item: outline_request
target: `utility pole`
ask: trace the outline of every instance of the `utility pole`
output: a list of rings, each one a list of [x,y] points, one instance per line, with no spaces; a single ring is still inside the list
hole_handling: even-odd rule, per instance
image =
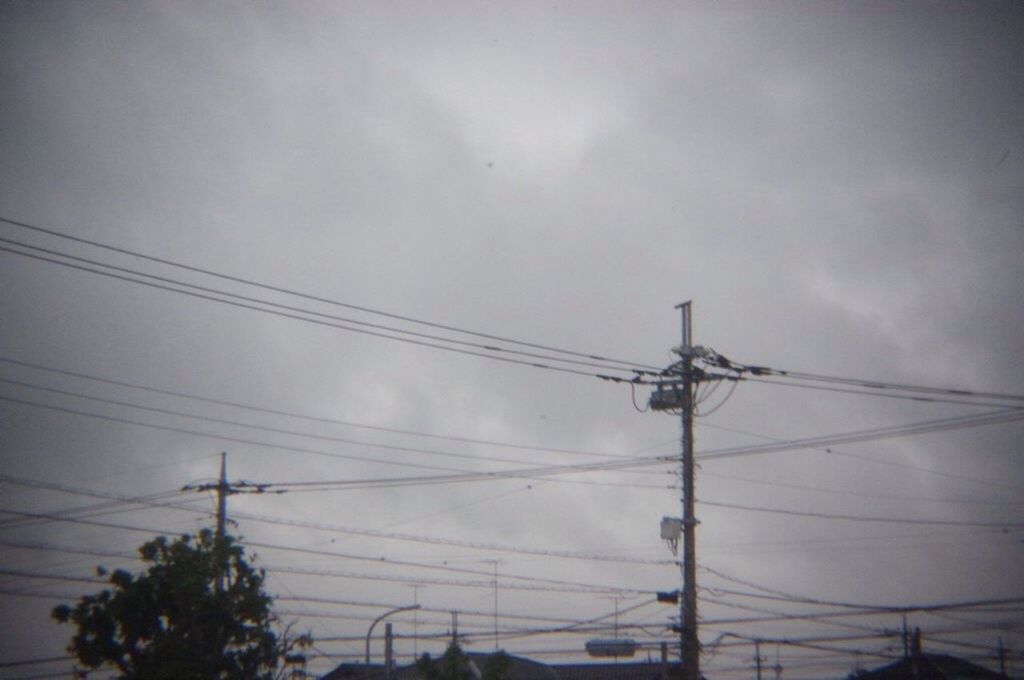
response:
[[[226,478],[226,452],[221,452],[220,476],[216,487],[217,497],[216,540],[215,544],[219,563],[216,584],[216,592],[220,593],[224,591],[225,582],[224,545],[226,530],[227,497],[231,490]]]
[[[755,654],[756,680],[762,680],[762,671],[761,642],[758,638],[754,640],[755,648]]]
[[[701,350],[692,344],[691,301],[676,306],[681,312],[681,345],[675,351],[681,358],[666,372],[678,378],[659,382],[657,389],[650,397],[649,404],[652,410],[678,412],[681,420],[681,442],[680,463],[682,479],[682,493],[681,497],[683,552],[680,564],[683,586],[680,601],[680,643],[683,672],[685,680],[700,680],[700,650],[697,615],[696,554],[695,481],[695,469],[693,443],[694,389],[695,377],[693,360]]]
[[[393,676],[394,663],[393,628],[391,622],[385,623],[385,676],[387,680],[391,680]]]
[[[419,659],[418,648],[418,616],[419,602],[418,595],[419,589],[423,587],[422,585],[417,583],[412,585],[411,588],[413,589],[414,597],[413,603],[416,608],[414,611],[414,627],[413,644],[414,648],[413,659]]]
[[[905,659],[910,658],[910,636],[907,625],[907,618],[904,613],[902,616],[902,633],[903,655]]]
[[[227,497],[232,494],[247,493],[267,493],[266,485],[244,481],[240,481],[233,485],[228,482],[226,472],[226,452],[222,452],[219,477],[216,483],[201,484],[195,485],[190,484],[183,487],[181,491],[197,491],[202,492],[213,491],[217,494],[215,540],[215,549],[219,563],[215,587],[218,593],[223,592],[225,588],[226,574],[226,554],[225,547],[227,516]],[[269,493],[283,493],[283,491],[272,491]]]
[[[498,568],[501,560],[487,560],[493,564],[493,572],[494,576],[493,585],[493,611],[494,633],[494,648],[496,652],[499,650],[499,633],[498,600],[498,590],[499,586],[498,575]]]
[[[683,400],[681,414],[682,431],[681,462],[683,481],[682,507],[683,515],[683,589],[681,601],[682,630],[681,634],[683,671],[687,680],[700,680],[700,653],[697,626],[696,545],[695,536],[696,528],[694,488],[695,484],[695,470],[693,444],[693,368],[691,302],[676,306],[681,309],[681,336],[682,376]]]

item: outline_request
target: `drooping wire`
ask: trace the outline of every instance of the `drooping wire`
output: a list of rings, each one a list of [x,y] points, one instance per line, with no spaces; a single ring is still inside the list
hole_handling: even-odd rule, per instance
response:
[[[500,341],[521,346],[564,354],[592,360],[615,363],[657,371],[658,367],[631,361],[621,360],[495,335],[383,311],[360,305],[352,304],[214,271],[166,259],[76,236],[56,230],[0,216],[0,221],[21,228],[141,259],[216,278],[348,309],[392,319],[491,340]]]
[[[774,384],[791,384],[808,388],[813,386],[775,381],[755,380],[764,376],[772,376],[785,379],[836,384],[859,388],[854,392],[881,396],[886,391],[905,392],[956,397],[991,399],[1024,402],[1024,395],[943,387],[925,386],[826,375],[779,369],[763,366],[742,364],[731,360],[710,349],[710,355],[706,360],[712,365],[719,368],[738,371],[747,375],[749,380]],[[969,401],[948,401],[948,403],[975,404]],[[870,393],[863,390],[875,390]]]
[[[173,286],[114,273],[0,246],[0,251],[13,253],[29,258],[192,297],[299,321],[399,342],[507,363],[618,382],[625,382],[631,378],[603,374],[494,354],[500,352],[577,365],[584,365],[634,373],[636,380],[643,371],[523,352],[398,329],[394,329],[349,319],[340,319],[345,323],[329,320],[341,318],[331,315],[213,289],[101,263],[89,262],[110,269],[130,271],[133,275],[173,282]],[[389,331],[356,328],[344,323],[363,325]],[[482,351],[458,348],[449,345],[475,346]],[[61,257],[77,260],[85,259],[60,253]],[[211,292],[212,294],[183,289],[189,288]],[[31,246],[22,246],[39,250],[47,250]],[[12,242],[1,237],[0,241]],[[311,318],[303,314],[323,318]]]
[[[138,383],[124,381],[17,360],[9,357],[0,356],[0,362],[34,369],[65,376],[88,380],[116,386],[123,387],[210,404],[235,408],[271,415],[302,419],[313,422],[344,426],[372,431],[473,444],[477,444],[532,451],[577,455],[617,457],[617,454],[606,454],[597,452],[538,446],[431,433],[315,416],[296,412],[269,408],[201,395],[164,389]]]

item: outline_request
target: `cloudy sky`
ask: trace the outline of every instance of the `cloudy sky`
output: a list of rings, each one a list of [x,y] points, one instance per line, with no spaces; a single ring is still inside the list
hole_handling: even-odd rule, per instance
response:
[[[669,366],[680,341],[678,303],[692,299],[694,340],[737,362],[823,375],[1010,395],[1024,394],[1024,8],[1018,3],[676,3],[672,2],[4,3],[0,6],[0,239],[1,663],[61,657],[71,632],[48,620],[51,607],[101,587],[88,581],[96,565],[137,567],[129,553],[153,534],[190,532],[212,523],[211,495],[178,490],[214,480],[224,450],[230,479],[264,483],[339,482],[326,489],[231,497],[229,511],[267,574],[281,617],[319,638],[310,671],[361,659],[368,623],[390,608],[420,603],[421,612],[393,616],[400,660],[442,649],[455,610],[469,650],[503,649],[548,662],[582,661],[587,638],[628,636],[656,656],[676,609],[651,603],[654,591],[678,588],[680,573],[658,531],[661,517],[680,514],[677,478],[678,418],[642,411],[650,389],[595,378]],[[907,614],[930,650],[964,655],[992,668],[1000,637],[1022,669],[1024,519],[1021,400],[936,393],[927,401],[806,388],[845,386],[777,379],[722,384],[703,401],[697,424],[698,559],[705,672],[712,678],[750,678],[754,637],[785,678],[834,677],[885,663],[899,648],[900,613],[871,616],[835,603],[908,607],[1017,599],[1016,603]],[[69,661],[0,667],[3,678],[48,677],[71,667]],[[720,452],[817,437],[816,446],[714,458]],[[920,434],[882,437],[878,431],[922,423]],[[995,412],[998,422],[959,422]],[[834,434],[870,433],[836,444]]]

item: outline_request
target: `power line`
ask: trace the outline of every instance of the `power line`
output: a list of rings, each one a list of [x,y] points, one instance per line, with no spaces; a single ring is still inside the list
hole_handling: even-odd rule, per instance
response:
[[[54,580],[66,582],[78,582],[96,584],[103,584],[108,582],[106,580],[98,577],[80,577],[52,574],[47,574],[36,571],[22,571],[0,567],[0,575],[11,576],[22,578],[49,580]]]
[[[124,496],[113,494],[101,494],[97,492],[50,481],[33,479],[0,473],[0,482],[20,486],[83,495],[99,496],[120,503],[135,503],[148,505],[152,507],[177,507],[173,505],[157,503],[160,499],[183,495],[183,490],[175,489],[137,496]]]
[[[638,380],[564,367],[496,355],[492,352],[504,352],[522,355],[526,353],[494,347],[485,347],[486,352],[462,349],[425,340],[419,340],[364,328],[356,328],[320,318],[310,318],[301,314],[332,318],[331,316],[318,312],[296,308],[264,300],[256,300],[256,305],[241,301],[249,298],[225,291],[217,291],[212,295],[143,280],[119,274],[29,253],[6,247],[0,247],[0,251],[107,277],[231,306],[265,313],[281,317],[409,344],[489,359],[506,363],[617,382],[628,382]],[[573,364],[582,362],[546,356],[547,360]],[[636,374],[636,370],[607,366],[608,370],[624,371]],[[204,287],[176,281],[175,285],[199,289]],[[439,341],[454,344],[471,344],[451,339],[443,339]],[[293,312],[270,309],[258,305],[295,310]],[[152,278],[163,278],[128,270],[137,275]],[[396,330],[405,335],[421,335],[406,331]],[[121,268],[99,263],[98,266],[117,269]],[[239,298],[233,300],[215,295]],[[83,259],[61,254],[70,259]],[[0,238],[0,241],[11,242],[11,240]]]
[[[278,518],[249,513],[235,512],[233,516],[248,520],[286,526],[294,526],[338,533],[435,545],[445,545],[473,549],[557,558],[656,566],[675,565],[675,561],[648,559],[624,556],[594,554],[569,551],[548,550],[507,545],[428,536],[366,529],[316,522]]]
[[[999,606],[1024,604],[1024,597],[1009,597],[939,603],[882,606],[865,609],[846,609],[842,611],[798,613],[781,613],[719,600],[706,599],[707,602],[742,610],[774,614],[771,618],[758,617],[754,618],[708,619],[707,623],[717,625],[740,623],[755,623],[794,620],[809,620],[917,613],[930,613],[948,611],[960,611]]]
[[[479,588],[490,590],[494,588],[494,582],[489,580],[470,581],[417,576],[405,576],[348,572],[333,570],[319,570],[268,565],[267,570],[276,573],[349,579],[421,584],[452,587]],[[500,588],[510,590],[587,594],[605,594],[619,591],[581,587],[559,586],[517,583],[503,583]]]
[[[986,528],[1017,528],[1024,527],[1024,521],[1010,522],[978,522],[908,518],[880,517],[800,511],[709,501],[701,499],[700,503],[707,506],[792,516],[864,522],[889,523]]]
[[[889,390],[969,397],[986,398],[1024,402],[1024,395],[971,390],[956,388],[925,386],[877,381],[858,378],[841,377],[804,372],[779,369],[761,366],[749,366],[737,365],[754,375],[769,375],[796,380],[813,381],[837,384],[842,384],[874,390]]]
[[[549,453],[558,453],[599,457],[617,458],[626,457],[621,454],[611,454],[560,448],[544,447],[514,443],[438,434],[359,423],[263,407],[188,393],[169,390],[67,370],[60,369],[0,356],[0,362],[26,367],[66,376],[78,378],[170,396],[261,413],[301,419],[310,421],[389,433],[473,444],[478,444]]]
[[[985,407],[997,407],[1017,409],[1024,409],[1024,406],[1009,406],[1005,403],[986,401],[974,401],[963,399],[946,398],[931,396],[920,396],[862,389],[858,389],[807,384],[751,377],[743,377],[742,380],[771,385],[800,388],[821,391],[867,396],[873,396],[930,403],[938,403]]]
[[[103,398],[79,392],[49,387],[23,381],[5,378],[0,378],[0,382],[21,387],[107,404],[167,415],[279,434],[302,437],[324,441],[406,453],[423,454],[444,457],[520,465],[528,461],[475,454],[467,454],[380,443],[341,437],[329,436],[227,419],[188,413],[164,408],[155,407],[119,400]],[[605,455],[601,457],[620,459],[631,459],[627,455]]]
[[[804,485],[718,473],[703,471],[703,476],[738,481],[751,484],[820,493],[850,496],[858,498],[879,499],[912,502],[943,504],[1004,506],[1019,506],[1024,505],[1024,500],[1017,501],[984,499],[919,497],[889,494],[881,494],[861,492],[832,487],[825,487]]]
[[[74,661],[75,657],[69,656],[62,656],[58,657],[51,657],[36,659],[31,659],[8,661],[0,661],[0,668],[9,668],[30,665],[38,665],[70,661]]]
[[[813,444],[806,448],[818,450],[831,455],[849,458],[874,464],[916,471],[940,477],[970,482],[988,487],[997,486],[1017,490],[1021,489],[1019,485],[1014,485],[931,469],[892,460],[878,459],[863,455],[835,449],[832,444]],[[789,444],[793,441],[758,434],[744,430],[705,423],[705,426],[726,431],[748,435],[768,440],[780,444]],[[905,427],[912,427],[931,423],[940,424],[944,422],[960,420],[961,416],[955,418],[911,424]],[[966,418],[969,420],[987,414],[977,414]],[[731,449],[718,450],[723,453],[734,453]],[[991,414],[1005,413],[1009,414],[1013,411],[996,411]],[[966,422],[963,426],[972,427],[971,422]],[[929,432],[925,430],[914,434],[921,434]],[[861,432],[877,432],[876,429]],[[743,451],[742,447],[737,447],[736,451]],[[755,446],[751,450],[760,451]]]
[[[701,456],[702,460],[752,455],[796,448],[817,448],[842,444],[857,443],[880,439],[915,435],[1018,421],[1024,419],[1024,410],[1004,409],[977,414],[916,422],[904,425],[888,426],[844,433],[773,442],[763,444],[710,451]]]
[[[386,460],[328,452],[298,447],[274,444],[255,440],[193,430],[177,427],[140,422],[129,419],[92,413],[86,411],[26,400],[0,395],[0,400],[113,422],[140,426],[155,429],[256,446],[297,452],[326,457],[385,465],[451,472],[461,472],[462,470],[455,468]]]
[[[490,576],[492,572],[448,565],[440,565],[376,556],[367,556],[253,541],[243,539],[238,542],[246,547],[281,551],[289,553],[322,556],[351,561],[359,561],[395,567],[413,567],[419,569],[480,576]],[[501,586],[519,590],[547,590],[573,592],[603,593],[612,592],[639,594],[649,592],[623,587],[504,573],[503,578],[507,582]],[[0,540],[0,546],[19,549],[77,554],[122,559],[139,559],[132,554],[74,546],[63,546],[33,542]],[[326,571],[320,572],[281,567],[267,566],[268,572],[289,573],[357,578],[363,576]],[[437,585],[456,585],[453,581],[445,582],[435,579]],[[484,587],[491,588],[494,582],[480,582]],[[424,578],[415,578],[415,582],[426,582]],[[522,582],[523,587],[518,583],[509,584],[508,581]],[[535,585],[525,588],[526,583]],[[162,533],[154,529],[151,533]],[[383,577],[379,580],[390,580]]]
[[[483,570],[458,567],[446,564],[442,565],[396,559],[378,556],[374,557],[292,546],[285,546],[245,540],[243,544],[249,547],[285,551],[293,553],[369,562],[381,565],[415,568],[481,576],[491,576],[491,572]],[[518,575],[511,573],[502,573],[503,579],[510,579],[519,581],[590,588],[598,591],[632,592],[638,593],[645,592],[624,587],[548,578]],[[493,612],[486,615],[492,616]]]
[[[219,440],[340,459],[458,473],[454,474],[411,478],[386,478],[366,480],[320,480],[308,482],[282,482],[263,485],[295,490],[303,487],[320,490],[329,490],[431,484],[443,484],[516,478],[528,479],[547,476],[624,469],[665,464],[674,460],[674,456],[636,457],[605,463],[544,466],[517,470],[474,472],[453,468],[378,459],[277,444],[178,427],[149,423],[0,395],[0,400],[103,420]],[[806,448],[822,448],[833,444],[858,442],[1015,421],[1024,418],[1024,412],[1005,410],[976,415],[921,422],[911,424],[743,447],[737,447],[707,451],[698,458],[704,460],[771,453]],[[997,482],[972,480],[981,483],[1001,485]],[[937,475],[950,476],[940,472],[927,471]]]
[[[446,545],[472,549],[570,559],[663,566],[675,563],[668,560],[652,560],[622,556],[591,554],[569,551],[546,550],[480,542],[476,542],[365,529],[246,513],[232,512],[233,517],[264,523],[307,528],[338,533],[367,536],[386,539],[437,545]],[[58,521],[147,533],[174,533],[162,530],[121,524],[81,519],[50,514],[17,510],[10,508],[0,508],[0,512],[23,517],[46,518]]]
[[[4,243],[72,260],[175,285],[286,309],[332,318],[343,322],[412,336],[470,346],[491,351],[501,351],[575,365],[606,368],[611,370],[646,373],[657,371],[655,367],[584,352],[570,350],[419,320],[415,318],[311,295],[235,277],[215,271],[191,266],[173,261],[74,237],[58,231],[0,217],[0,221],[13,225],[46,233],[51,236],[87,244],[99,248],[207,275],[222,280],[377,315],[412,324],[510,344],[579,357],[586,360],[573,359],[499,347],[379,325],[267,301],[172,279],[158,275],[8,239],[0,239]],[[127,279],[118,275],[14,250],[2,248],[7,252],[105,275],[143,285],[152,285],[142,281]],[[155,286],[180,293],[189,294],[184,291]]]
[[[150,255],[71,235],[54,229],[50,229],[0,216],[0,221],[10,225],[133,257],[216,278],[262,289],[395,320],[499,342],[577,357],[588,360],[607,362],[624,365],[629,369],[636,367],[657,371],[660,367],[627,360],[622,360],[496,335],[392,313],[364,306],[352,304],[222,273]],[[18,245],[39,250],[45,249],[14,242]]]

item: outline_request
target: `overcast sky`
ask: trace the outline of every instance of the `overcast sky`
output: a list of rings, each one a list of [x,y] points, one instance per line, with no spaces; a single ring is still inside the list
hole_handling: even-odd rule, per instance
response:
[[[589,637],[631,637],[656,650],[676,609],[647,601],[680,583],[658,522],[680,511],[673,463],[555,476],[511,470],[676,454],[680,423],[670,415],[640,411],[650,390],[597,379],[607,368],[562,363],[459,346],[480,356],[345,330],[369,323],[490,346],[514,346],[408,321],[412,319],[655,367],[669,366],[680,341],[678,303],[693,300],[694,341],[741,363],[874,381],[1024,394],[1024,8],[1018,3],[678,3],[653,2],[0,3],[0,217],[56,231],[0,223],[0,464],[1,659],[6,662],[61,656],[71,632],[48,618],[51,607],[101,586],[62,578],[90,577],[96,565],[139,567],[123,556],[156,532],[185,533],[212,524],[213,500],[200,492],[165,497],[199,512],[115,504],[113,513],[64,515],[105,525],[25,518],[103,502],[74,490],[126,499],[212,481],[224,450],[230,479],[264,483],[405,478],[468,472],[495,473],[480,481],[230,497],[236,532],[253,545],[283,617],[320,639],[311,671],[361,659],[368,622],[389,608],[420,602],[422,613],[394,616],[399,659],[441,650],[455,609],[470,650],[504,649],[546,662],[579,661]],[[1021,421],[704,461],[698,471],[698,556],[705,671],[710,678],[750,678],[754,639],[866,636],[816,650],[768,643],[761,650],[786,678],[834,677],[881,664],[898,648],[899,615],[753,623],[730,620],[836,609],[754,598],[733,591],[877,605],[923,605],[1024,597],[1024,462]],[[974,404],[911,401],[743,381],[710,394],[696,423],[697,458],[717,450],[976,415],[1022,404],[993,398]],[[1024,609],[910,615],[930,650],[968,656],[994,669],[998,637],[1022,659]],[[304,310],[285,317],[72,268],[113,266]],[[139,257],[134,253],[321,298],[314,301]],[[65,662],[0,668],[2,677],[36,677],[70,668]],[[573,635],[521,634],[599,618],[599,623]]]

